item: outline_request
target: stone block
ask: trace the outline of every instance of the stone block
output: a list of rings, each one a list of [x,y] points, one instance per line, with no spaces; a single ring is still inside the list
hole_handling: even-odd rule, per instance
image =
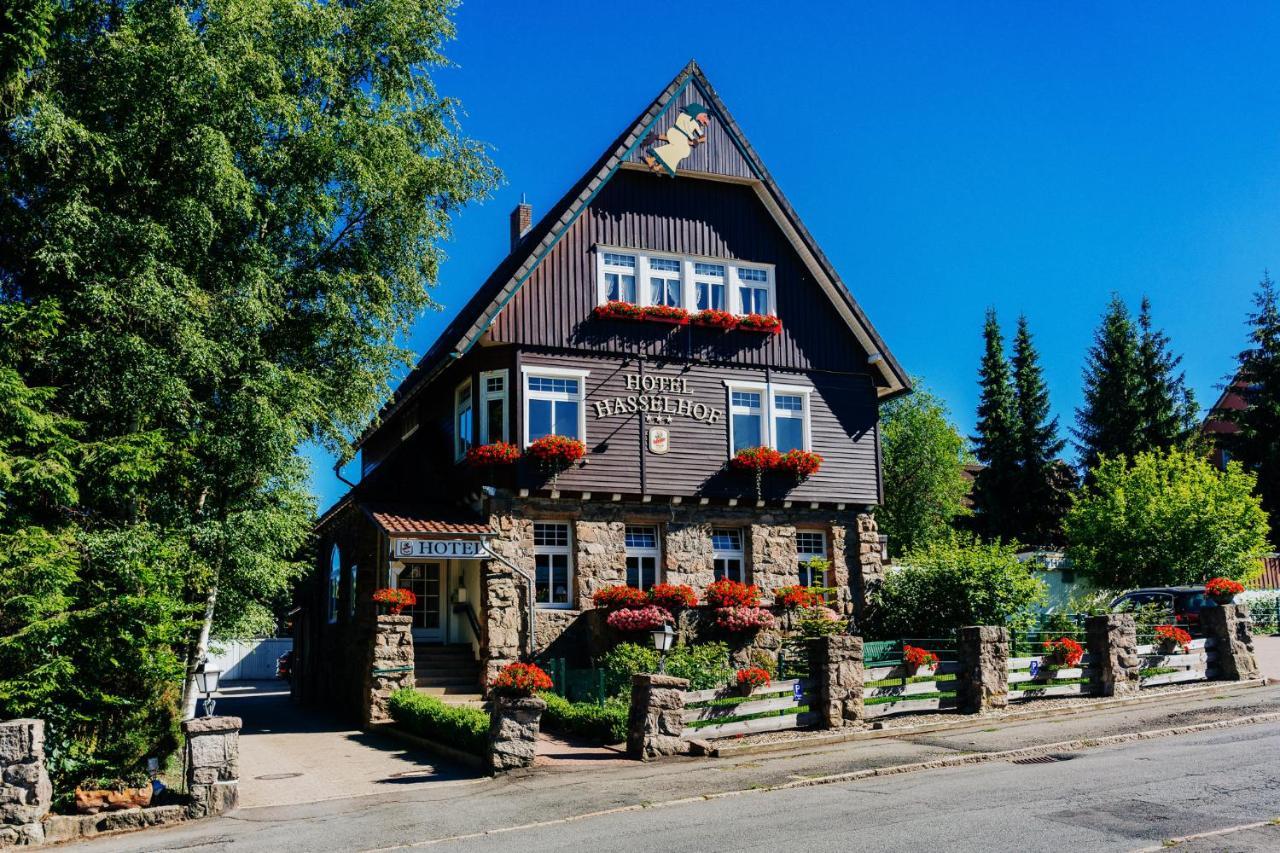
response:
[[[633,676],[631,704],[629,713],[627,750],[630,757],[646,760],[665,755],[689,753],[690,744],[679,736],[683,729],[684,691],[687,691],[689,682],[685,679],[659,674],[638,674]]]
[[[491,772],[496,774],[515,769],[532,766],[535,758],[541,714],[546,710],[546,702],[538,697],[520,698],[495,697],[490,717],[489,750]]]
[[[1104,696],[1136,695],[1140,688],[1140,660],[1137,654],[1136,625],[1132,614],[1103,614],[1090,617],[1086,620],[1086,638],[1088,651],[1092,657],[1092,665],[1097,671],[1095,682],[1098,686],[1098,694]]]
[[[966,626],[959,629],[957,650],[961,670],[956,679],[958,709],[962,713],[974,713],[1007,707],[1008,691],[1009,634],[1006,628],[995,626]]]
[[[1252,641],[1248,628],[1249,622],[1247,605],[1241,604],[1208,606],[1200,611],[1201,626],[1207,636],[1216,640],[1213,651],[1217,652],[1217,659],[1213,667],[1219,680],[1241,680],[1258,678],[1259,672]]]
[[[863,720],[863,637],[842,634],[812,639],[807,642],[810,676],[813,682],[811,710],[819,716],[819,727],[830,729],[856,725]]]

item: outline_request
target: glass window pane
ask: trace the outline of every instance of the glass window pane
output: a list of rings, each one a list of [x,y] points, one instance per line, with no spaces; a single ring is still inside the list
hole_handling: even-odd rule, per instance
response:
[[[532,441],[552,433],[552,401],[531,398],[528,402],[528,439]]]
[[[696,286],[696,306],[698,310],[706,310],[710,307],[709,298],[709,285],[699,282]]]
[[[712,537],[713,549],[718,551],[722,550],[727,551],[742,551],[742,545],[741,530],[726,527],[712,530]]]
[[[803,413],[803,398],[799,395],[784,395],[780,394],[775,396],[775,408],[779,410],[799,413]]]
[[[539,554],[535,556],[536,580],[536,601],[540,603],[550,603],[550,590],[551,586],[550,567],[550,555]]]
[[[578,417],[579,403],[575,401],[554,401],[555,431],[557,435],[576,439],[580,437],[578,433],[579,421]]]
[[[775,424],[776,432],[775,439],[776,449],[783,452],[795,449],[803,449],[803,422],[802,418],[784,417],[778,417]]]
[[[719,264],[715,264],[699,262],[695,264],[695,274],[701,276],[716,277],[723,278],[725,274],[725,267]]]
[[[534,527],[534,542],[536,546],[556,546],[563,547],[568,545],[568,525],[563,523],[535,522]]]
[[[632,275],[625,275],[621,277],[621,285],[622,301],[633,302],[637,302],[636,278]]]
[[[667,279],[667,299],[666,304],[673,307],[682,307],[682,297],[680,283],[678,279]]]
[[[760,446],[761,442],[761,419],[759,415],[745,414],[732,414],[732,446],[735,453],[739,450],[745,448]]]
[[[505,398],[489,399],[486,405],[486,433],[481,439],[486,443],[493,442],[506,439],[505,412]]]
[[[651,258],[649,262],[651,270],[675,272],[679,272],[681,265],[680,261],[674,259],[662,258]]]
[[[627,526],[625,530],[625,542],[627,548],[647,548],[651,549],[657,547],[657,538],[656,529],[651,527]]]
[[[560,604],[569,603],[570,599],[568,580],[568,556],[563,554],[550,555],[552,574],[552,602]]]
[[[711,307],[717,310],[726,310],[726,287],[722,284],[712,286],[712,303]]]
[[[636,262],[634,256],[617,253],[606,252],[604,255],[604,262],[608,265],[634,268]]]
[[[731,397],[731,402],[734,407],[740,407],[754,409],[760,409],[761,396],[760,392],[733,391]]]

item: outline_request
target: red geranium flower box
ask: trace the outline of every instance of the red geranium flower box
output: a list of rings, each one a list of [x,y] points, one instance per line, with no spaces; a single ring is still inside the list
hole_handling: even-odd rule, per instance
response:
[[[697,597],[691,586],[680,584],[670,584],[662,583],[654,586],[649,593],[649,600],[657,606],[670,610],[682,607],[693,607],[697,605]]]
[[[493,465],[508,465],[517,462],[521,455],[519,448],[512,444],[504,442],[496,442],[475,447],[468,450],[465,460],[467,465],[471,467],[481,467]]]
[[[537,665],[516,662],[509,664],[502,669],[492,682],[490,686],[492,692],[500,696],[511,697],[529,697],[538,691],[551,689],[553,685],[552,679]]]
[[[644,308],[633,303],[613,300],[597,306],[593,309],[593,315],[596,319],[615,320],[632,320],[637,321],[645,319]]]
[[[649,596],[642,590],[624,585],[616,585],[603,588],[595,592],[592,597],[593,604],[598,608],[612,609],[625,608],[638,608],[643,607],[649,602]]]
[[[775,590],[775,604],[790,609],[806,608],[822,606],[826,603],[821,590],[800,586],[787,586]]]
[[[1068,637],[1060,637],[1055,640],[1046,640],[1043,644],[1044,652],[1043,659],[1045,666],[1051,669],[1075,667],[1083,658],[1084,650],[1080,643]]]
[[[776,466],[779,470],[791,473],[801,480],[806,479],[819,471],[824,458],[814,452],[796,449],[782,454]]]
[[[557,435],[547,435],[532,441],[526,450],[529,455],[540,462],[552,464],[569,465],[583,458],[586,451],[584,443],[578,440]]]
[[[913,674],[921,668],[931,669],[937,665],[939,661],[937,655],[920,647],[904,644],[903,649],[903,660],[908,670]]]
[[[737,671],[736,676],[737,685],[747,693],[756,688],[768,686],[771,682],[769,672],[761,667],[749,667]]]
[[[781,463],[783,455],[771,447],[759,446],[761,447],[745,448],[737,452],[730,462],[730,466],[735,470],[741,471],[762,472],[774,470]]]
[[[736,328],[743,330],[775,335],[781,332],[782,326],[780,319],[775,315],[766,315],[751,313],[737,318]]]
[[[406,588],[382,588],[375,591],[372,597],[374,602],[388,608],[390,615],[400,615],[404,608],[416,605],[417,601],[416,594]]]
[[[1163,652],[1170,655],[1176,649],[1185,654],[1189,649],[1192,639],[1190,633],[1179,627],[1168,625],[1164,625],[1155,627],[1155,636],[1157,643]]]
[[[707,587],[705,596],[707,604],[714,608],[735,607],[755,607],[759,605],[761,592],[759,587],[725,578],[714,582]]]
[[[727,330],[735,328],[738,324],[739,318],[729,312],[712,309],[701,310],[690,319],[694,325]]]
[[[644,319],[651,321],[676,325],[687,325],[689,321],[689,313],[684,308],[662,305],[650,305],[642,308]]]
[[[1215,577],[1206,582],[1206,593],[1220,604],[1230,603],[1235,595],[1244,591],[1244,586],[1235,580],[1223,577]]]

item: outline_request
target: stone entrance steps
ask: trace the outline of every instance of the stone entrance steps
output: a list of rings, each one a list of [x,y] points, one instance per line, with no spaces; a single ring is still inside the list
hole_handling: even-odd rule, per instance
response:
[[[415,645],[415,685],[421,693],[435,696],[448,704],[483,705],[483,698],[480,693],[481,668],[469,644],[444,646],[430,645]]]

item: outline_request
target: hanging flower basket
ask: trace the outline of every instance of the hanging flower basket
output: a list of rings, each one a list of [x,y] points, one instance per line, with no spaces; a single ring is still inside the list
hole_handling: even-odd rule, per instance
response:
[[[583,458],[586,451],[584,443],[579,440],[557,435],[546,435],[531,442],[527,450],[529,456],[542,463],[552,465],[567,466]]]
[[[392,615],[400,615],[404,608],[416,605],[417,601],[415,593],[406,588],[382,588],[375,591],[372,598],[382,612],[388,612]]]
[[[697,605],[697,597],[692,587],[687,585],[667,584],[656,584],[649,592],[649,600],[655,605],[669,611],[687,607],[693,607]]]
[[[771,682],[770,673],[761,667],[750,667],[736,671],[736,684],[743,695],[749,695],[754,689],[769,686]]]
[[[715,608],[736,607],[757,607],[760,602],[761,592],[759,587],[725,578],[714,582],[707,587],[705,598],[708,605]]]
[[[925,649],[904,643],[902,652],[904,664],[909,674],[914,676],[920,668],[931,669],[937,665],[939,661],[937,655]]]
[[[595,307],[592,312],[594,318],[604,320],[622,320],[639,321],[645,319],[644,309],[633,303],[622,301],[609,301]]]
[[[514,464],[521,456],[520,450],[515,445],[504,442],[496,442],[471,448],[466,454],[465,461],[468,466],[474,468]]]
[[[795,449],[782,454],[776,466],[777,469],[794,475],[798,481],[802,481],[817,473],[820,469],[823,459],[819,454],[809,451]]]
[[[670,613],[664,609],[653,605],[647,605],[640,608],[624,608],[611,612],[606,619],[607,624],[613,629],[622,633],[634,633],[646,631],[651,631],[671,622],[672,618]]]
[[[650,305],[642,308],[644,320],[675,325],[687,325],[690,320],[688,311],[682,308],[662,305]]]
[[[1161,654],[1166,655],[1177,653],[1188,653],[1192,639],[1189,632],[1179,627],[1168,625],[1163,625],[1155,627],[1155,638]]]
[[[750,331],[773,335],[779,334],[782,329],[781,320],[775,315],[766,315],[752,313],[737,318],[736,328],[741,330]]]
[[[533,696],[536,692],[550,689],[554,686],[552,680],[546,672],[536,665],[516,662],[506,665],[493,680],[490,685],[491,692],[498,696],[510,698],[524,698]]]
[[[1244,591],[1244,586],[1235,580],[1223,577],[1215,577],[1206,582],[1206,593],[1217,603],[1223,605],[1232,603],[1235,595]]]
[[[617,585],[600,589],[593,594],[592,600],[595,607],[604,609],[637,608],[645,606],[649,601],[649,596],[643,591],[634,587],[623,585]]]
[[[693,315],[691,319],[692,324],[699,326],[718,329],[727,331],[736,328],[738,324],[738,317],[728,312],[711,309],[706,309]]]
[[[1068,637],[1060,637],[1055,640],[1046,640],[1043,644],[1044,651],[1043,664],[1049,670],[1074,667],[1080,663],[1083,657],[1084,650],[1080,643]]]

